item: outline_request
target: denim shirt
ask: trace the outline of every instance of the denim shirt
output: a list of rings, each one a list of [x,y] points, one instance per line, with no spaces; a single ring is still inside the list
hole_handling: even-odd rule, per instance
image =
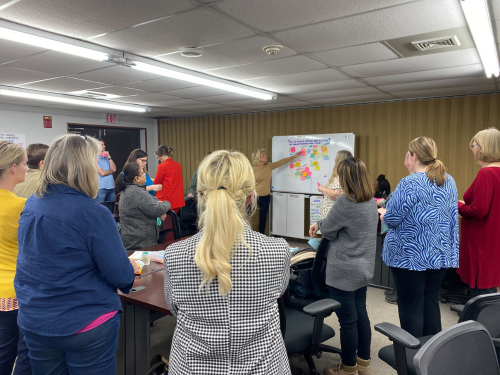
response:
[[[44,336],[65,336],[74,334],[101,315],[117,310],[121,312],[121,303],[116,289],[128,294],[134,280],[134,272],[123,245],[115,222],[110,211],[82,192],[64,185],[49,185],[48,193],[40,199],[33,195],[29,198],[21,215],[18,232],[19,252],[17,260],[17,269],[14,284],[19,305],[18,323],[21,328]]]
[[[98,187],[101,189],[115,189],[115,184],[114,179],[112,173],[111,175],[103,176],[99,175],[100,186]],[[108,157],[106,156],[103,157],[99,155],[98,160],[98,166],[102,168],[104,171],[109,170],[110,170],[110,165]]]

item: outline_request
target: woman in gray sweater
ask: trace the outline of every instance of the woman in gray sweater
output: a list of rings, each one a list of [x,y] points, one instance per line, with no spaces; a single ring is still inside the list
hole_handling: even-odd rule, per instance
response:
[[[116,183],[116,189],[120,193],[120,232],[123,243],[127,250],[134,250],[156,245],[158,242],[160,227],[158,218],[162,221],[166,218],[166,214],[170,209],[171,205],[168,201],[160,202],[148,193],[145,186],[146,180],[146,175],[142,167],[135,163],[125,165],[122,173],[118,177]]]
[[[319,229],[324,237],[330,241],[327,258],[326,280],[331,298],[341,303],[341,308],[335,311],[341,327],[340,336],[342,352],[341,357],[343,362],[337,367],[329,367],[325,370],[324,375],[340,375],[351,374],[370,375],[370,359],[371,329],[366,307],[367,286],[374,273],[376,244],[376,236],[378,221],[377,205],[373,197],[374,193],[372,185],[369,180],[365,164],[357,158],[348,158],[339,163],[337,171],[339,176],[339,181],[344,194],[340,196],[326,217],[310,227],[310,236],[314,237]]]

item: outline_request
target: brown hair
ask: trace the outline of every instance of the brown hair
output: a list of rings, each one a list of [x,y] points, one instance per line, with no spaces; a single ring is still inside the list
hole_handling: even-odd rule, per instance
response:
[[[427,176],[432,183],[436,182],[437,186],[442,186],[444,183],[446,178],[444,165],[441,161],[437,159],[437,145],[431,138],[425,137],[419,137],[410,142],[408,149],[412,156],[416,154],[417,158],[423,165],[427,167],[427,171],[426,172]]]
[[[155,152],[155,155],[159,157],[161,156],[165,156],[172,157],[174,152],[174,150],[172,147],[163,145],[160,145]]]
[[[98,154],[101,152],[101,146],[95,138],[85,136],[85,137],[73,134],[68,134],[56,138],[50,147],[44,160],[44,165],[35,194],[38,198],[47,193],[49,184],[60,185],[66,185],[70,187],[81,191],[94,199],[99,191],[99,181],[97,167]]]
[[[479,132],[471,139],[471,144],[475,142],[481,147],[481,154],[478,158],[479,160],[487,163],[496,162],[500,161],[500,131],[494,127],[489,128]]]
[[[362,160],[352,157],[344,160],[339,164],[337,169],[339,176],[339,181],[343,191],[347,198],[352,201],[350,197],[354,197],[357,203],[361,203],[373,199],[374,191],[372,184],[370,183],[366,166]]]
[[[333,171],[331,176],[327,184],[327,187],[332,184],[335,178],[339,176],[338,173],[337,168],[341,161],[342,161],[348,158],[352,158],[353,156],[351,152],[346,150],[341,150],[339,151],[338,151],[335,158]]]
[[[0,140],[0,178],[5,171],[5,170],[15,164],[21,163],[25,154],[24,148],[14,143],[8,141]]]
[[[48,145],[39,143],[34,143],[36,144],[30,144],[26,149],[28,160],[27,164],[30,169],[38,169],[39,167],[39,163],[43,160],[44,160],[49,147]]]

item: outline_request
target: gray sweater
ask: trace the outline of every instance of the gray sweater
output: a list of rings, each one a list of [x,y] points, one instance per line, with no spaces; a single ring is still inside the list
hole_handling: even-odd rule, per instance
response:
[[[119,208],[120,212],[120,232],[123,243],[127,250],[135,250],[155,245],[158,243],[159,231],[159,227],[157,224],[157,218],[165,214],[170,210],[171,205],[168,201],[160,202],[146,191],[145,186],[141,186],[134,184],[129,184],[120,196]]]
[[[373,199],[357,204],[355,198],[350,202],[345,195],[340,195],[325,219],[318,221],[319,228],[323,236],[331,241],[328,249],[326,275],[326,285],[345,291],[354,291],[367,285],[372,278],[374,273],[378,216],[377,204]]]

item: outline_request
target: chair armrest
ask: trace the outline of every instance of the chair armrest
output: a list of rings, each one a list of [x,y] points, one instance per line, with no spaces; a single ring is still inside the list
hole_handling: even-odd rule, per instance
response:
[[[412,349],[416,349],[420,348],[421,344],[419,340],[401,328],[394,325],[390,323],[379,323],[374,326],[375,330],[385,335],[392,341],[397,344],[401,345],[406,348]]]
[[[495,347],[495,348],[500,349],[500,339],[496,338],[493,338],[492,340]]]
[[[463,312],[465,305],[462,305],[458,304],[456,305],[452,305],[450,308],[450,310],[456,312],[460,315]]]
[[[341,307],[341,305],[339,302],[332,299],[323,299],[314,302],[308,305],[303,308],[303,312],[307,314],[312,316],[316,316],[316,315],[333,311]]]

